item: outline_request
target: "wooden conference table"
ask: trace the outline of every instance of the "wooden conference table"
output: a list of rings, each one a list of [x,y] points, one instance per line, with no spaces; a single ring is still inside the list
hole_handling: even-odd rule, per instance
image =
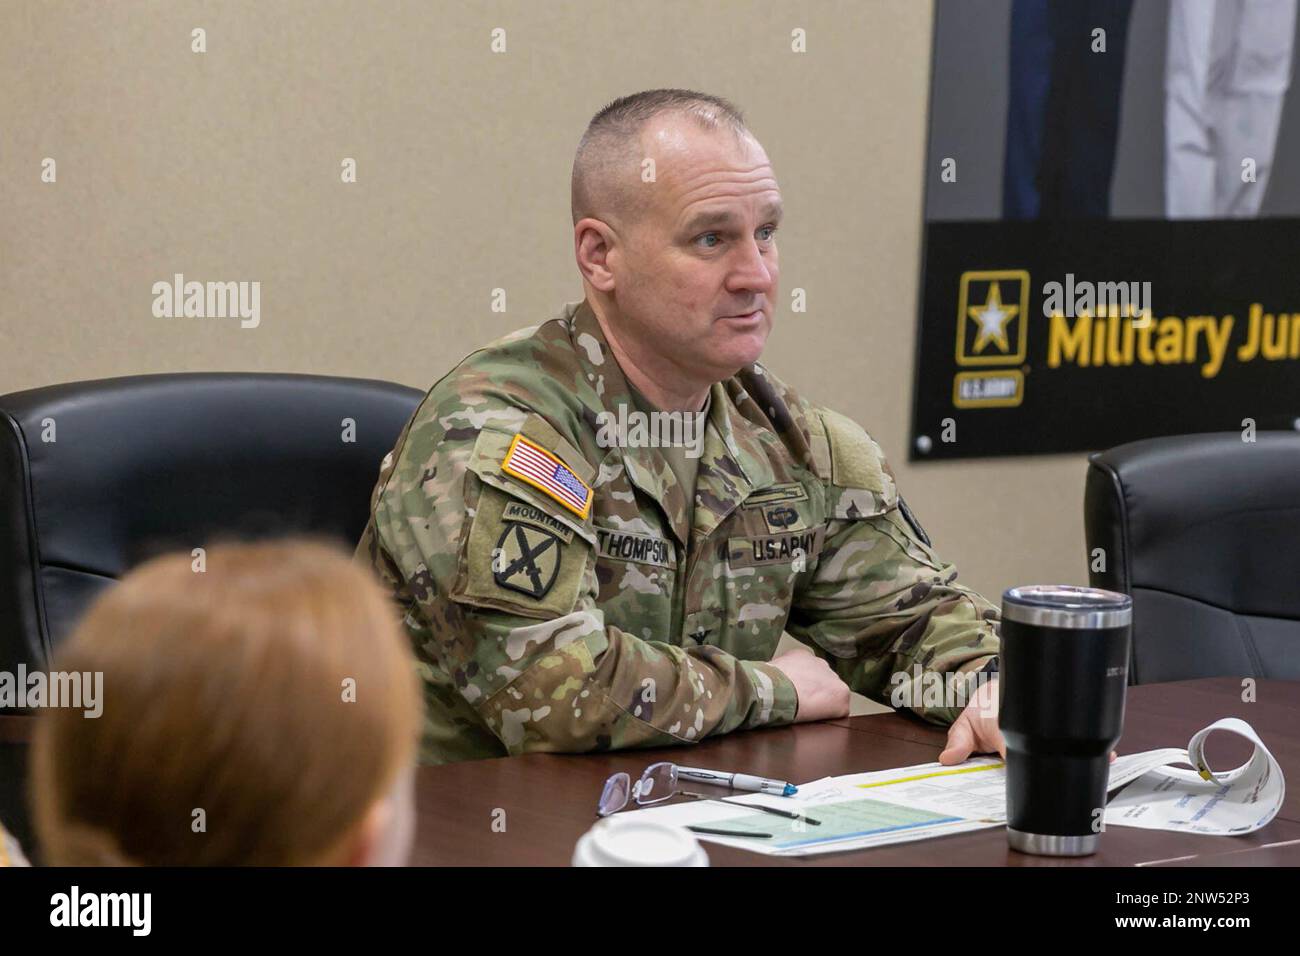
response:
[[[412,865],[568,865],[577,840],[596,821],[595,808],[605,778],[626,770],[635,780],[648,765],[661,759],[724,770],[737,770],[802,783],[830,775],[885,769],[936,761],[947,731],[899,714],[880,714],[727,735],[687,747],[581,755],[534,754],[421,768],[417,780],[419,825]],[[1290,785],[1280,814],[1262,830],[1241,837],[1214,837],[1112,826],[1103,833],[1100,852],[1090,857],[1066,859],[1024,855],[1008,849],[1004,828],[993,828],[936,839],[800,859],[773,858],[705,842],[712,865],[969,866],[1300,865],[1300,681],[1258,680],[1253,702],[1242,702],[1242,681],[1233,677],[1130,687],[1119,754],[1186,745],[1195,732],[1220,717],[1237,716],[1251,724],[1278,761]],[[1249,758],[1248,743],[1217,733],[1207,743],[1207,757],[1214,770],[1229,770]]]

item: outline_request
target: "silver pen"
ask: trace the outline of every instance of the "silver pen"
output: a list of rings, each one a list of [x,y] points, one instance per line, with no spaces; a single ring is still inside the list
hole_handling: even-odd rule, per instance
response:
[[[730,773],[698,768],[678,766],[677,780],[729,787],[733,789],[774,795],[789,796],[797,792],[797,787],[785,781],[775,780],[742,773]]]

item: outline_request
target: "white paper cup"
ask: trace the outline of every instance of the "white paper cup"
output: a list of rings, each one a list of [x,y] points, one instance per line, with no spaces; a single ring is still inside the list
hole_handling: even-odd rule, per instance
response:
[[[682,867],[707,867],[709,863],[707,854],[691,832],[682,827],[636,819],[636,814],[603,818],[578,840],[572,860],[572,866],[589,867],[641,866]]]

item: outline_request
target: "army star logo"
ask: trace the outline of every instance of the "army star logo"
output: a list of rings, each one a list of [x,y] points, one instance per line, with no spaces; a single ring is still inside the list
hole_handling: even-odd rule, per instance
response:
[[[547,594],[553,585],[559,568],[559,538],[547,531],[518,523],[508,523],[498,540],[493,567],[494,578],[499,585],[538,600]]]
[[[1013,365],[1025,361],[1029,318],[1029,273],[1024,270],[975,271],[961,273],[957,313],[956,364],[960,366]],[[1005,371],[995,373],[1005,376]]]
[[[995,280],[990,285],[986,302],[981,306],[968,308],[968,315],[979,324],[979,331],[972,351],[977,353],[982,351],[990,341],[994,342],[1003,353],[1010,353],[1011,349],[1006,332],[1006,324],[1018,314],[1020,307],[1002,303],[999,283]]]

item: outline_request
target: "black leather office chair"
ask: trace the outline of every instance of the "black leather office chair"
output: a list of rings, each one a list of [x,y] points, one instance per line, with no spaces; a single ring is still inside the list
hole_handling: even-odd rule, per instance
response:
[[[345,549],[354,546],[366,523],[369,497],[382,461],[423,396],[417,390],[382,381],[290,374],[197,373],[138,376],[58,385],[0,396],[0,670],[48,668],[51,654],[95,597],[131,567],[159,553],[197,548],[216,541],[301,533],[336,538]],[[0,819],[27,837],[21,799],[24,753],[7,743],[0,747]]]
[[[1146,683],[1228,675],[1300,680],[1300,435],[1289,432],[1258,433],[1256,442],[1244,442],[1236,432],[1166,437],[1130,443],[1090,457],[1085,490],[1085,527],[1092,585],[1129,593],[1135,602],[1130,683]],[[1096,568],[1095,551],[1101,549],[1105,569]]]

